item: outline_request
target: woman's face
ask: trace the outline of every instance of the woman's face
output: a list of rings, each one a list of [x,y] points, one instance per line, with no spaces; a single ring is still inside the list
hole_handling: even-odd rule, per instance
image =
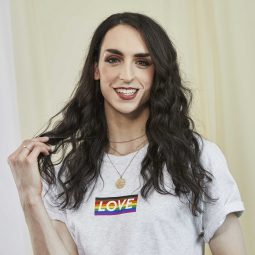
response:
[[[131,115],[136,114],[140,114],[143,110],[147,108],[146,103],[149,98],[154,75],[154,67],[146,45],[138,31],[132,27],[127,25],[118,25],[106,32],[101,48],[99,59],[99,63],[96,65],[94,79],[99,80],[100,78],[100,86],[102,94],[104,98],[105,111],[114,111],[119,113]]]

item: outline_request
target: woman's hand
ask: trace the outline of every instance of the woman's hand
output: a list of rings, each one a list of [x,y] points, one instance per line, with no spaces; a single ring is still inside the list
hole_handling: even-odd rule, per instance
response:
[[[38,162],[37,160],[40,153],[45,155],[49,155],[51,150],[50,146],[44,143],[50,139],[47,137],[39,137],[31,139],[24,140],[20,146],[8,157],[8,163],[10,166],[15,183],[17,187],[21,202],[22,205],[28,201],[26,200],[31,200],[35,199],[39,197],[41,198],[42,189],[42,185],[41,178],[38,167]]]

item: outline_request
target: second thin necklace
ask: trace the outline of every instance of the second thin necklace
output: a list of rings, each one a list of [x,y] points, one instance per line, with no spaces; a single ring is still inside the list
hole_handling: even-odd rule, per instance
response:
[[[107,152],[107,154],[106,154],[110,162],[115,169],[119,175],[119,177],[117,181],[115,182],[115,186],[119,189],[123,188],[125,185],[126,181],[123,177],[124,174],[134,159],[138,153],[142,148],[142,146],[134,155],[125,169],[121,175],[118,170],[111,160]],[[141,146],[147,141],[145,140],[135,148],[137,149]]]

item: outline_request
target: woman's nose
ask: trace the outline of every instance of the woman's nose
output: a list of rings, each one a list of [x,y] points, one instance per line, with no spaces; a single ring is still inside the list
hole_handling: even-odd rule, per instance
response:
[[[131,63],[124,63],[122,66],[121,70],[120,71],[120,76],[119,74],[120,80],[121,80],[125,82],[129,82],[133,81],[134,77],[134,71]]]

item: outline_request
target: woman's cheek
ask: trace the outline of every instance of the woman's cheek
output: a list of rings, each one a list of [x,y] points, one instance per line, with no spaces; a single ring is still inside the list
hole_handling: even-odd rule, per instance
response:
[[[106,81],[110,81],[108,82],[115,80],[117,78],[118,74],[118,68],[114,67],[114,68],[110,66],[103,66],[101,70],[101,82],[102,80]]]
[[[150,90],[151,87],[153,82],[153,74],[149,73],[146,73],[142,78],[142,83],[143,83],[146,90]]]

